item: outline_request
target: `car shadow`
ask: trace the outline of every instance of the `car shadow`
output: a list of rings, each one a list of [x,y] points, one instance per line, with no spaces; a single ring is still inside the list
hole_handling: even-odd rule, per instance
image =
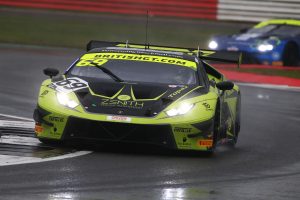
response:
[[[94,143],[72,142],[73,143],[68,143],[67,146],[70,147],[74,148],[78,150],[86,150],[93,151],[99,153],[105,153],[122,154],[134,156],[156,156],[177,157],[193,157],[210,158],[215,156],[216,155],[212,152],[201,151],[189,150],[177,150],[149,144],[122,143],[109,143],[101,144],[93,142]]]

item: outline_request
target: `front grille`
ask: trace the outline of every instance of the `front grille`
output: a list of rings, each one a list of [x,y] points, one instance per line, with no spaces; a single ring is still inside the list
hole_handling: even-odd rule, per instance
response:
[[[152,144],[166,146],[171,148],[175,148],[175,143],[171,127],[168,125],[153,125],[133,124],[127,123],[109,122],[105,122],[90,120],[82,119],[80,118],[70,117],[67,124],[66,128],[64,132],[64,139],[82,139],[117,142],[126,142],[139,143]]]

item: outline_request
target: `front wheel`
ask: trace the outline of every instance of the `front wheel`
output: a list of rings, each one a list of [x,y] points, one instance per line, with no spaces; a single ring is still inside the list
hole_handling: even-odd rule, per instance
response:
[[[213,153],[216,148],[219,138],[220,132],[220,108],[219,103],[218,101],[216,108],[214,119],[213,126],[213,145],[210,152]]]
[[[58,146],[63,144],[63,142],[62,141],[49,139],[43,138],[38,138],[40,142],[41,142],[46,145],[54,146]]]
[[[296,44],[290,42],[285,46],[284,51],[282,57],[283,65],[286,66],[297,66],[299,63],[300,58],[299,57],[299,50]]]
[[[240,93],[236,104],[236,118],[234,124],[234,133],[233,137],[229,142],[230,145],[235,146],[238,140],[239,132],[240,132],[241,116],[241,100]]]

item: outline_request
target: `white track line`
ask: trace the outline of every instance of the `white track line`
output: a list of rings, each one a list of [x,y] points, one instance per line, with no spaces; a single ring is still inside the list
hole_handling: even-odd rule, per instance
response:
[[[6,144],[14,144],[19,145],[36,146],[40,146],[42,144],[37,138],[31,137],[25,137],[13,135],[5,135],[0,138],[0,145],[1,143]]]
[[[281,85],[267,84],[263,84],[249,83],[245,83],[237,82],[237,85],[245,86],[256,87],[270,89],[274,89],[287,90],[300,91],[300,87],[296,87],[285,85]]]
[[[0,116],[7,117],[15,119],[18,119],[28,121],[32,121],[34,120],[30,118],[20,117],[12,115],[2,114],[0,112]]]
[[[64,155],[63,155],[47,158],[28,157],[11,155],[0,155],[0,166],[16,165],[34,163],[39,163],[43,162],[52,161],[70,158],[76,157],[89,154],[93,152],[91,151],[76,151],[78,152],[68,153]],[[38,139],[29,137],[13,136],[2,136],[0,139],[0,145],[3,144],[14,144],[19,145],[36,146],[40,146],[41,144]]]
[[[25,121],[27,122],[22,121],[18,121],[4,120],[0,120],[0,127],[18,128],[30,129],[34,129],[34,127],[35,123],[33,122]]]
[[[44,158],[28,157],[9,155],[0,155],[0,166],[16,165],[34,163],[39,163],[43,162],[59,160],[64,159],[76,157],[89,154],[93,152],[91,151],[76,151],[78,152],[69,153],[62,155],[49,158]],[[16,120],[0,120],[0,127],[17,128],[33,129],[34,127],[34,122],[32,119],[10,115],[4,114],[0,114],[0,116],[11,118]],[[24,137],[11,135],[7,136],[8,135],[3,135],[5,136],[0,137],[0,145],[3,144],[27,145],[30,146],[40,146],[41,144],[38,139],[30,137]],[[21,120],[25,120],[25,122],[23,121],[17,121],[18,119]]]
[[[91,151],[79,151],[77,152],[71,153],[60,156],[53,157],[49,158],[44,158],[26,157],[17,156],[5,155],[0,155],[0,166],[17,165],[23,164],[38,163],[50,161],[52,161],[64,159],[76,157],[86,155],[91,153]]]

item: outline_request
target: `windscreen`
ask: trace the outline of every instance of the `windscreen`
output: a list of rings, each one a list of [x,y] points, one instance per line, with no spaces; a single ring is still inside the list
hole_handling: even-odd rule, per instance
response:
[[[261,34],[268,33],[273,30],[278,26],[276,25],[269,25],[259,28],[253,28],[248,30],[247,33],[259,33]]]
[[[275,35],[299,35],[300,33],[300,26],[284,25],[269,25],[259,28],[250,29],[248,32],[249,33],[271,33]]]
[[[102,59],[104,58],[83,59],[79,60],[75,65],[68,73],[68,74],[76,76],[100,79],[105,80],[109,80],[114,81],[110,75],[103,70],[99,69],[102,67],[107,69],[119,78],[127,82],[143,82],[150,83],[173,84],[198,84],[197,72],[196,67],[196,63],[194,62],[181,59],[176,59],[165,57],[160,57],[156,59],[152,56],[147,56],[143,55],[142,58],[144,59],[120,59],[120,57],[117,59]],[[141,58],[139,54],[136,58]]]

